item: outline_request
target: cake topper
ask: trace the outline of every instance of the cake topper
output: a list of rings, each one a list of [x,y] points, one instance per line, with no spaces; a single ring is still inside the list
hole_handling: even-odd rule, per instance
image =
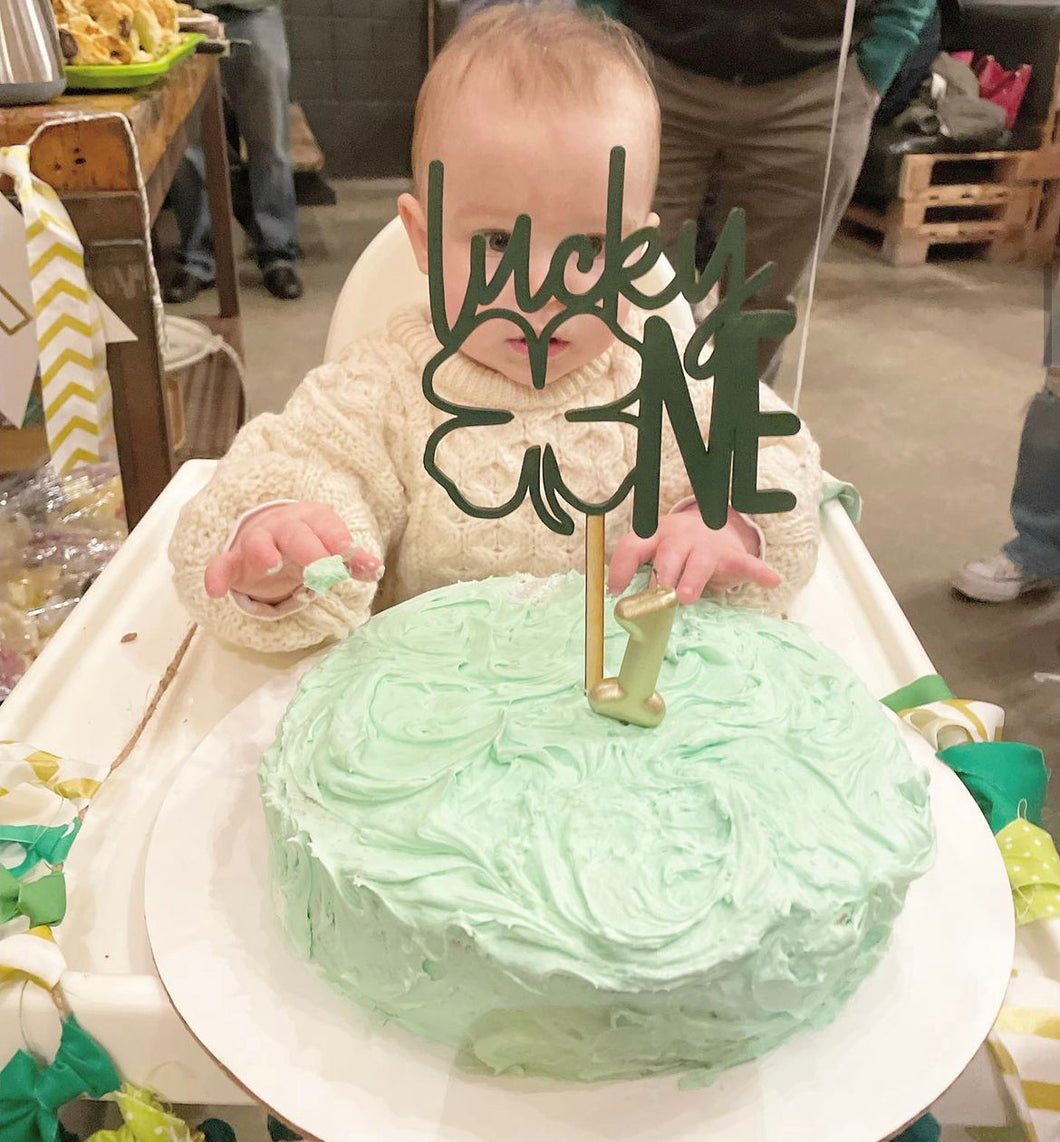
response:
[[[801,422],[793,412],[760,410],[756,352],[761,339],[783,337],[793,329],[794,315],[779,311],[744,311],[743,306],[772,275],[772,264],[746,274],[744,213],[732,210],[702,275],[695,270],[696,223],[685,222],[678,239],[673,279],[655,294],[644,292],[641,280],[664,254],[659,229],[647,226],[622,236],[625,150],[618,146],[611,151],[602,252],[588,235],[571,235],[558,243],[539,288],[530,286],[531,217],[520,215],[492,277],[487,277],[485,236],[471,238],[469,279],[459,312],[451,325],[446,311],[442,227],[445,173],[439,160],[430,163],[427,190],[427,250],[431,316],[441,349],[425,366],[422,384],[426,400],[448,416],[428,437],[423,465],[463,513],[480,518],[500,518],[517,509],[528,497],[542,523],[557,533],[571,535],[575,527],[572,511],[586,515],[586,689],[602,679],[603,649],[604,516],[633,494],[632,528],[642,539],[653,535],[658,525],[663,415],[669,419],[703,521],[714,530],[725,526],[729,508],[762,514],[791,510],[796,502],[790,491],[756,487],[759,439],[797,434]],[[616,475],[615,487],[603,501],[587,501],[576,495],[563,479],[562,460],[548,443],[527,448],[509,500],[494,506],[473,503],[437,460],[439,446],[452,431],[509,423],[511,411],[460,405],[439,394],[434,384],[437,371],[484,321],[504,320],[515,324],[526,341],[533,386],[541,390],[546,382],[549,340],[560,325],[578,314],[594,314],[641,359],[638,384],[623,398],[601,406],[567,410],[570,422],[621,422],[637,430],[636,458],[632,470]],[[643,310],[657,310],[682,295],[691,306],[703,300],[717,283],[724,283],[723,298],[696,330],[681,353],[666,319],[650,314],[639,339],[621,326],[618,311],[621,297]],[[705,445],[688,389],[688,380],[715,380],[708,439]],[[569,264],[587,274],[599,259],[603,268],[583,293],[568,288],[565,278]],[[526,317],[552,302],[560,303],[560,311],[537,333]],[[510,281],[519,312],[493,305]],[[600,713],[609,713],[605,703],[594,704]]]

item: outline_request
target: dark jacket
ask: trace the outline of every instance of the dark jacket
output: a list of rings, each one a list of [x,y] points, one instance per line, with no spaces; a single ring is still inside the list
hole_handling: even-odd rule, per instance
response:
[[[845,8],[844,0],[622,0],[623,20],[643,38],[654,53],[672,63],[698,73],[726,80],[756,84],[784,78],[839,59]],[[870,34],[878,10],[904,6],[894,0],[857,0],[853,43],[857,46]],[[929,4],[905,1],[905,6],[916,10],[916,32],[922,24]]]

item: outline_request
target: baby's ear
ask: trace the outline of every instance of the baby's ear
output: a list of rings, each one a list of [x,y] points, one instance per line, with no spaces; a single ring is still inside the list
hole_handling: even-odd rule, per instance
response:
[[[398,197],[398,210],[420,271],[426,275],[428,271],[427,238],[426,218],[422,206],[416,197],[410,193],[404,193]]]

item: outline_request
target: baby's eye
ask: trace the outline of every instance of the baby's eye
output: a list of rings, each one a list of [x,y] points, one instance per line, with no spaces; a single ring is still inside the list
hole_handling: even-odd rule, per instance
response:
[[[594,259],[598,258],[604,253],[604,235],[595,234],[593,235],[585,235],[591,245],[592,253]]]
[[[480,232],[481,236],[485,238],[487,247],[491,252],[502,254],[507,250],[511,237],[510,232],[499,230],[488,230]]]

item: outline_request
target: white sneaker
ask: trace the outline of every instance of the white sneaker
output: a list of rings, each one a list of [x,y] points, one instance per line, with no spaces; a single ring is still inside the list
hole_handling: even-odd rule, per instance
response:
[[[954,588],[966,597],[977,601],[997,603],[1011,601],[1026,593],[1057,586],[1055,582],[1026,576],[1005,553],[1000,552],[988,559],[969,561],[961,570],[953,581]]]

